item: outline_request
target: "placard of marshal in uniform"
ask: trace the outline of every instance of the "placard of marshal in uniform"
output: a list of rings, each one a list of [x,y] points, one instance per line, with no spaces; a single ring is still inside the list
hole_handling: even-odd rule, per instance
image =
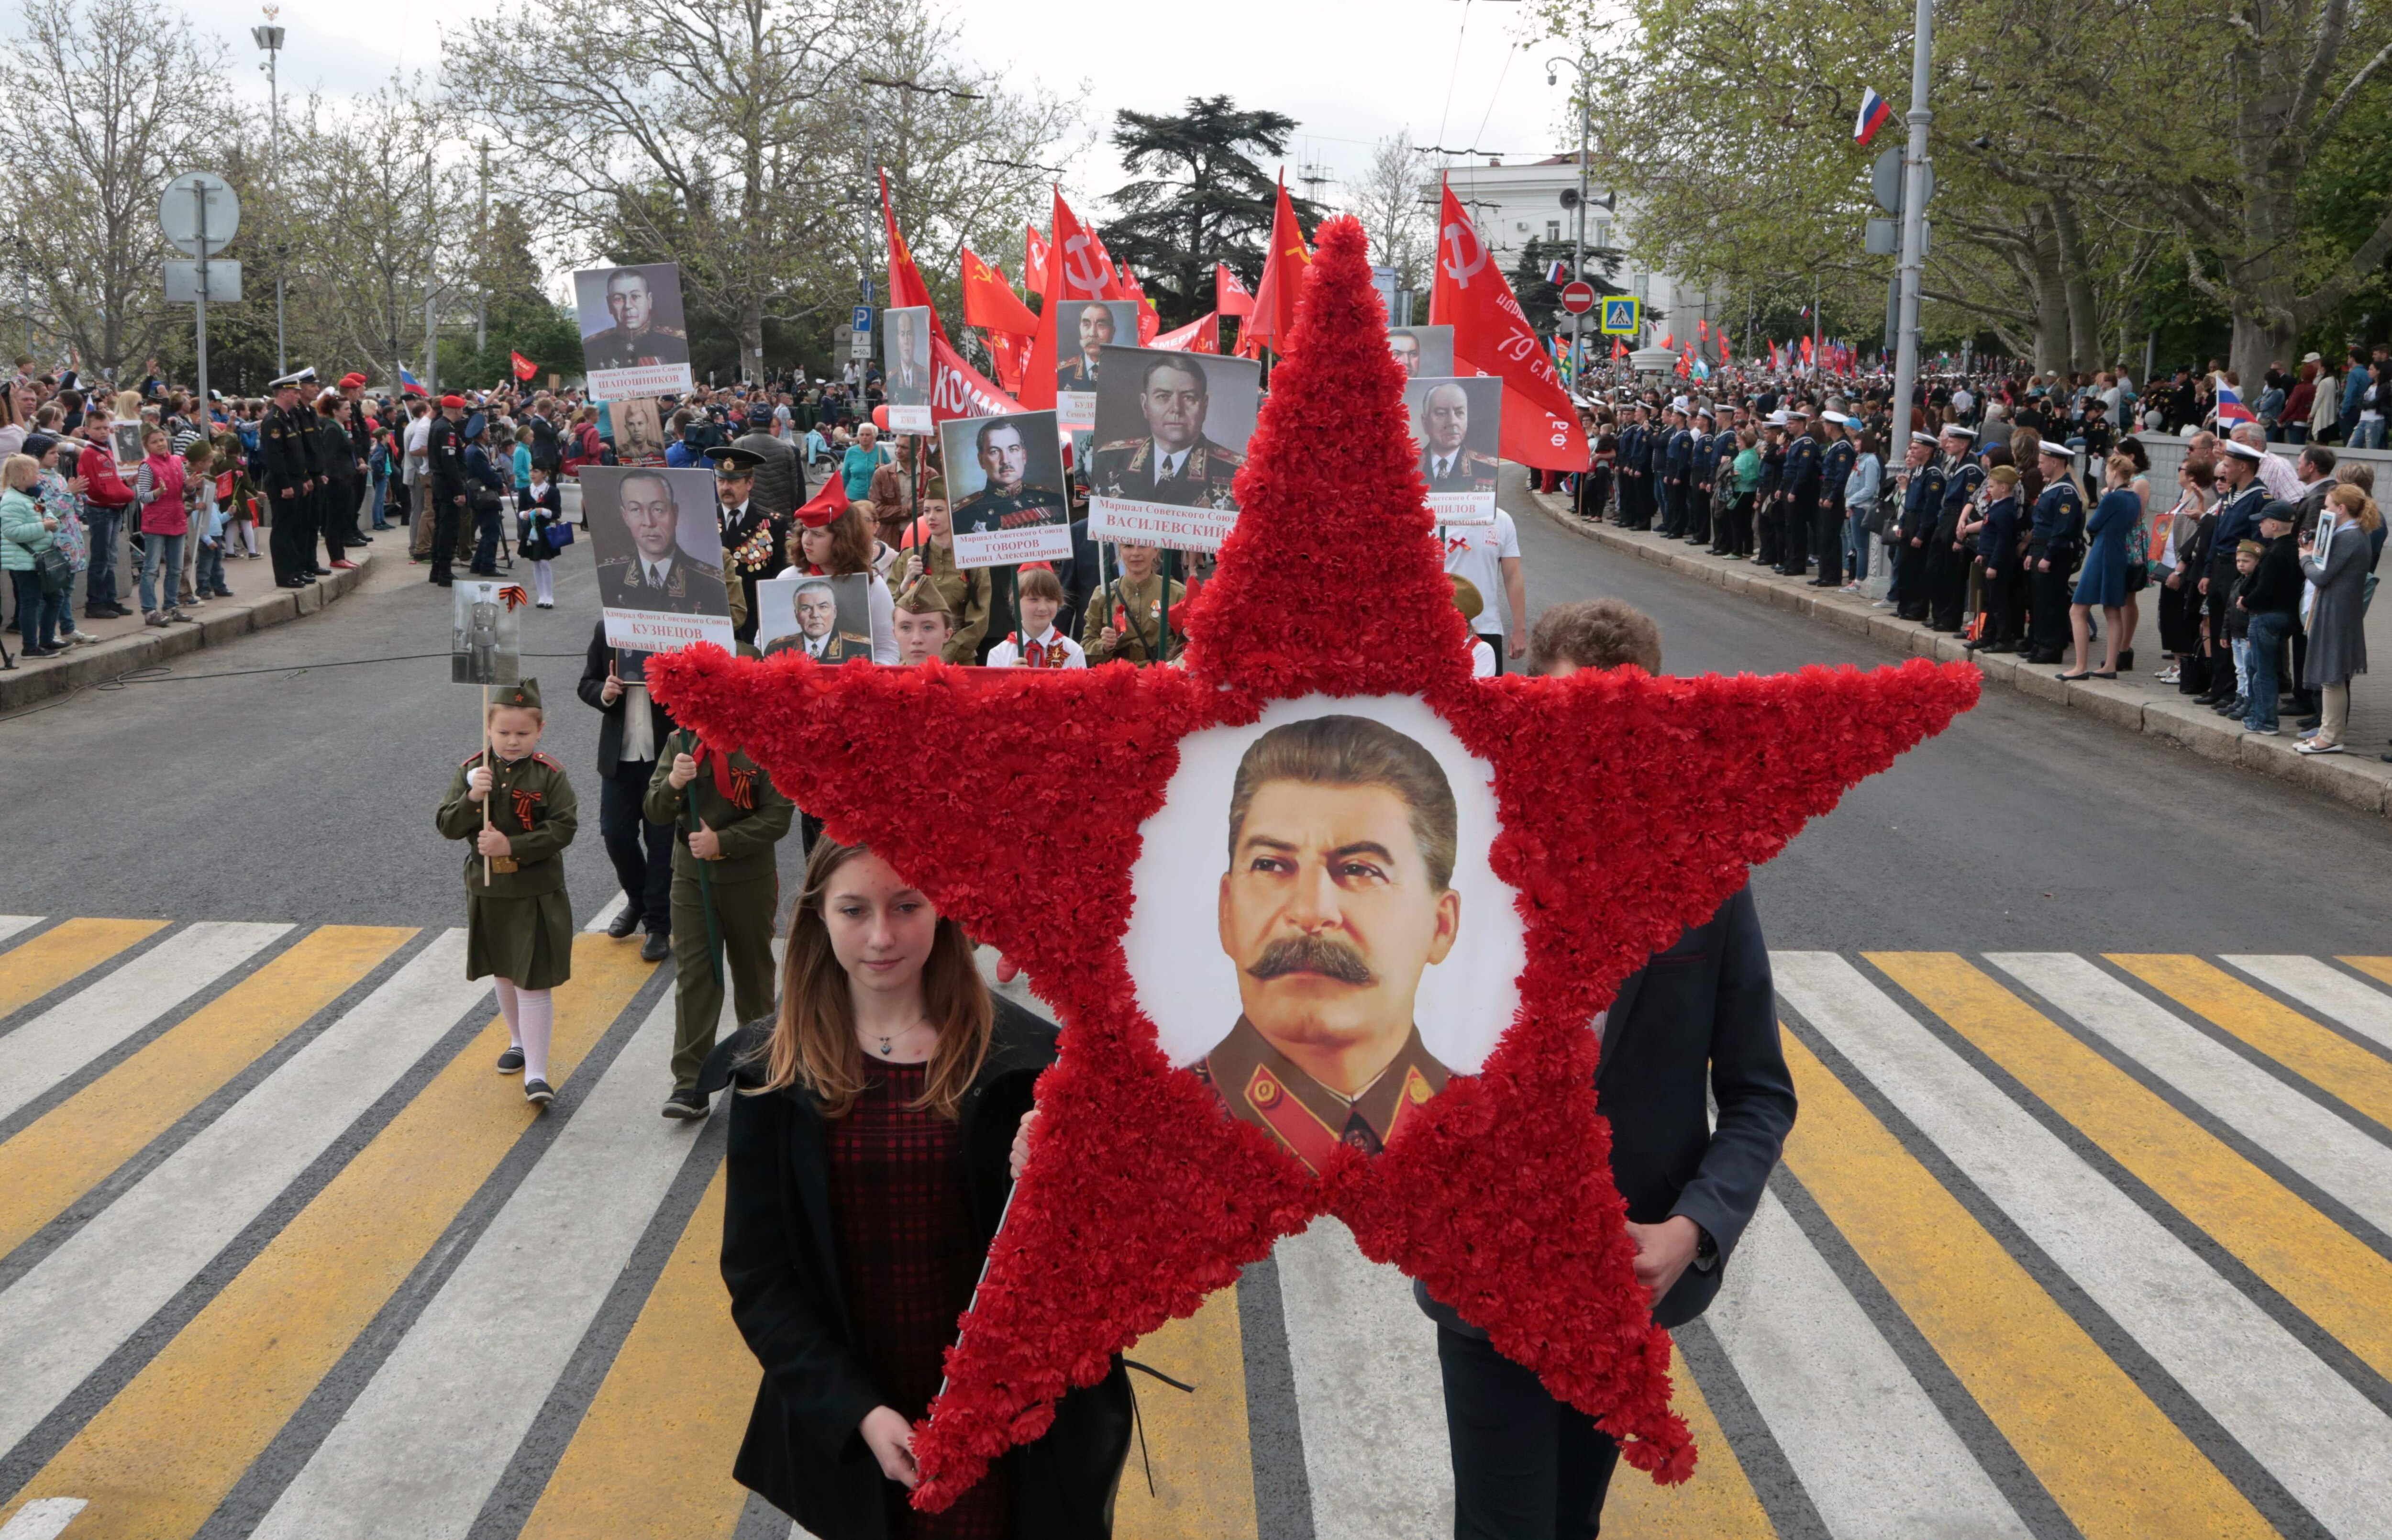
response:
[[[590,396],[613,400],[693,392],[694,383],[678,266],[674,263],[578,270],[574,273],[577,321],[582,343]]]
[[[1486,525],[1495,523],[1502,384],[1499,376],[1421,377],[1409,381],[1404,394],[1413,440],[1420,446],[1420,470],[1427,487],[1429,511],[1440,525]]]
[[[1095,425],[1103,351],[1116,345],[1133,346],[1138,335],[1138,307],[1134,301],[1093,300],[1060,301],[1057,323],[1057,354],[1056,409],[1060,424],[1071,429]]]
[[[1391,328],[1388,333],[1391,351],[1403,365],[1408,378],[1450,376],[1454,373],[1453,327],[1448,325]]]
[[[1107,348],[1089,469],[1089,534],[1098,540],[1143,542],[1182,551],[1216,552],[1236,522],[1238,507],[1234,483],[1258,415],[1261,396],[1259,362],[1222,356],[1116,346]]]
[[[1516,893],[1492,871],[1490,851],[1500,827],[1489,767],[1429,707],[1413,698],[1313,698],[1272,702],[1255,724],[1214,728],[1185,737],[1162,808],[1141,827],[1124,951],[1136,997],[1170,1060],[1208,1080],[1228,1116],[1257,1125],[1316,1173],[1341,1144],[1374,1155],[1400,1134],[1454,1075],[1476,1074],[1515,1013],[1526,947]]]
[[[587,465],[581,473],[585,515],[593,552],[607,643],[615,647],[662,653],[707,640],[730,650],[734,641],[714,493],[714,476],[706,469]]]
[[[762,581],[757,585],[758,643],[765,657],[798,651],[826,664],[838,664],[852,659],[873,659],[867,574],[787,576]]]
[[[884,387],[889,432],[915,435],[933,432],[930,312],[928,307],[896,307],[882,312]]]
[[[511,685],[519,682],[520,620],[515,609],[523,593],[519,586],[490,581],[459,581],[452,586],[451,681],[455,683],[487,685]],[[511,588],[516,597],[514,604],[507,597]]]
[[[956,566],[969,568],[1071,558],[1070,517],[1056,412],[1041,411],[979,418],[951,419],[939,425],[949,495]]]

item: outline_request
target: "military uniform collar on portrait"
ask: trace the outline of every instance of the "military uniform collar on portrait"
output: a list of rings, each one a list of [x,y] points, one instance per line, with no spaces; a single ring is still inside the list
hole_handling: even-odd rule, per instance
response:
[[[1399,1051],[1377,1078],[1351,1102],[1322,1085],[1286,1057],[1242,1015],[1228,1036],[1200,1064],[1198,1071],[1212,1082],[1231,1115],[1266,1129],[1317,1175],[1324,1168],[1336,1143],[1348,1143],[1367,1155],[1378,1154],[1405,1124],[1411,1113],[1444,1088],[1450,1072],[1426,1051],[1416,1024],[1410,1029]]]

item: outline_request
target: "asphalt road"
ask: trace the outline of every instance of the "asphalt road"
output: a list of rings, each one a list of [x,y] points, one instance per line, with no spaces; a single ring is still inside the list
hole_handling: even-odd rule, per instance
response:
[[[159,675],[0,721],[0,773],[20,792],[0,906],[14,912],[427,924],[458,919],[458,855],[430,826],[448,773],[475,747],[477,691],[448,683],[446,598],[422,582],[394,533],[382,538],[384,569],[328,612],[183,659]],[[1755,878],[1773,945],[1797,946],[2347,951],[2380,945],[2392,907],[2392,827],[2264,777],[2223,767],[2052,706],[1995,688],[1952,729],[1854,791]],[[1866,641],[1606,551],[1552,524],[1513,479],[1504,493],[1521,533],[1531,607],[1597,594],[1630,599],[1660,621],[1670,672],[1781,672],[1814,663],[1878,667],[1895,656]],[[551,707],[544,748],[572,771],[585,798],[584,830],[566,856],[576,914],[591,914],[612,894],[612,873],[595,834],[595,716],[571,696],[597,610],[586,541],[559,561],[556,610],[524,612],[525,671],[541,678]]]

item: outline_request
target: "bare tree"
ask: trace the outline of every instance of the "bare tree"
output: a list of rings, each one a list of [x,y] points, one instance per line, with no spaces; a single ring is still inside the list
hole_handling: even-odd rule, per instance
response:
[[[1408,128],[1376,141],[1365,171],[1350,186],[1346,208],[1360,220],[1369,237],[1372,263],[1397,269],[1398,290],[1423,290],[1428,286],[1434,246],[1435,207],[1434,174],[1430,158],[1413,147]]]
[[[173,254],[159,229],[158,208],[164,187],[176,174],[216,167],[215,149],[238,122],[228,83],[223,44],[195,33],[181,14],[147,0],[22,0],[21,34],[0,59],[0,96],[11,102],[11,175],[0,188],[0,211],[35,280],[48,320],[87,368],[110,375],[156,349],[173,318],[163,302],[158,264]]]

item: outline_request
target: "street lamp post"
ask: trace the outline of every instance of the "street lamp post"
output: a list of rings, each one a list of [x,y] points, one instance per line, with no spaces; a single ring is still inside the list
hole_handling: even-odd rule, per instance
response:
[[[1912,425],[1912,398],[1918,375],[1918,337],[1925,231],[1924,218],[1929,133],[1933,115],[1929,106],[1933,0],[1916,0],[1911,106],[1907,115],[1908,137],[1904,154],[1901,239],[1898,272],[1900,288],[1893,421],[1891,449],[1896,452],[1908,443]]]
[[[1576,90],[1580,105],[1580,136],[1578,153],[1579,186],[1577,189],[1574,255],[1570,277],[1575,281],[1583,281],[1587,208],[1590,192],[1588,175],[1588,152],[1591,131],[1591,94],[1588,87],[1586,59],[1582,53],[1576,62],[1578,77]],[[1582,382],[1585,376],[1584,314],[1572,315],[1573,380]],[[1569,61],[1555,59],[1546,61],[1548,86],[1557,84],[1556,65]]]
[[[279,192],[280,144],[279,55],[284,44],[287,29],[274,22],[280,7],[273,3],[262,7],[268,23],[252,28],[254,43],[266,53],[266,62],[263,67],[269,76],[270,151],[271,174]],[[276,247],[275,281],[277,307],[278,376],[288,372],[284,294],[284,261],[288,246],[280,243]],[[276,214],[278,225],[280,212],[278,197]]]

